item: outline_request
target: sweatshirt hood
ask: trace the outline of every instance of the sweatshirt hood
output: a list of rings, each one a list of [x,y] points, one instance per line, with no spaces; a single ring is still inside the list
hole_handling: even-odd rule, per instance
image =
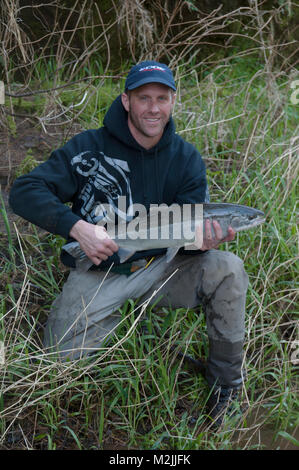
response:
[[[130,131],[128,125],[128,114],[123,105],[121,99],[121,94],[114,101],[105,115],[103,123],[109,132],[111,134],[120,141],[129,147],[137,149],[146,153],[152,153],[158,151],[169,144],[175,132],[175,124],[171,116],[164,130],[164,132],[159,142],[153,147],[147,150],[143,147],[135,140]]]

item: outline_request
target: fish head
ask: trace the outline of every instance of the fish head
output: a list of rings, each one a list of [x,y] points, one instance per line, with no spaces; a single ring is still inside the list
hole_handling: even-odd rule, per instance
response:
[[[253,208],[245,206],[239,205],[235,205],[231,213],[231,226],[237,231],[246,230],[253,227],[257,226],[265,222],[265,216],[263,211]]]

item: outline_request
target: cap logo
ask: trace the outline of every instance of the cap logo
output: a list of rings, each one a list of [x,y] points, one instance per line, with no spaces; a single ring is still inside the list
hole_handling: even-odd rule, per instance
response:
[[[156,70],[165,72],[166,70],[163,68],[158,66],[152,65],[150,66],[144,67],[139,70],[140,72],[149,71],[154,71]]]

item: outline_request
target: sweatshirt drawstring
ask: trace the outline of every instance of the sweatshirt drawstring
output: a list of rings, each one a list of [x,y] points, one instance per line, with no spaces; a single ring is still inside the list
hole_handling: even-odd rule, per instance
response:
[[[145,205],[146,203],[147,198],[146,191],[146,178],[145,171],[144,158],[144,154],[143,150],[141,150],[141,154],[142,168],[142,178],[143,194],[143,198]]]
[[[161,188],[159,171],[158,152],[158,148],[155,149],[154,157],[155,179],[152,183],[156,185],[157,204],[161,204],[162,200]],[[144,161],[145,156],[143,150],[141,150],[141,157],[142,175],[143,197],[145,205],[147,204],[148,200],[148,198],[146,192],[147,185],[146,182],[145,164]]]
[[[159,169],[158,154],[158,149],[156,146],[155,153],[155,157],[154,155],[155,163],[155,176],[157,188],[157,202],[159,206],[162,202],[161,186],[160,181]]]

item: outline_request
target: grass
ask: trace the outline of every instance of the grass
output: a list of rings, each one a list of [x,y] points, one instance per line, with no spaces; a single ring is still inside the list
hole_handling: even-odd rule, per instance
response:
[[[60,364],[42,350],[42,331],[51,303],[59,292],[68,273],[60,263],[59,254],[63,240],[20,221],[13,226],[3,206],[1,213],[5,225],[1,238],[2,268],[0,324],[0,338],[5,344],[5,360],[0,366],[0,446],[5,449],[159,449],[166,450],[294,448],[298,447],[298,267],[297,191],[298,185],[298,107],[290,102],[290,79],[278,70],[269,71],[260,59],[249,57],[223,62],[201,75],[195,65],[188,69],[181,68],[178,79],[178,98],[174,113],[178,132],[200,149],[205,159],[210,183],[211,200],[245,204],[265,210],[267,221],[261,228],[239,234],[234,242],[220,248],[230,250],[242,258],[250,278],[246,315],[246,378],[241,399],[249,406],[243,418],[215,433],[205,423],[204,407],[209,393],[204,379],[186,367],[176,355],[178,349],[194,356],[207,356],[208,343],[203,311],[168,310],[147,306],[148,334],[144,335],[136,322],[140,309],[130,298],[122,310],[123,321],[110,349],[100,351],[91,359]],[[83,128],[99,126],[111,101],[122,89],[111,79],[105,79],[84,101],[85,85],[80,83],[60,92],[56,98],[56,109],[69,119],[76,119]],[[190,424],[189,416],[194,418],[197,424]],[[126,340],[121,340],[129,330]]]

